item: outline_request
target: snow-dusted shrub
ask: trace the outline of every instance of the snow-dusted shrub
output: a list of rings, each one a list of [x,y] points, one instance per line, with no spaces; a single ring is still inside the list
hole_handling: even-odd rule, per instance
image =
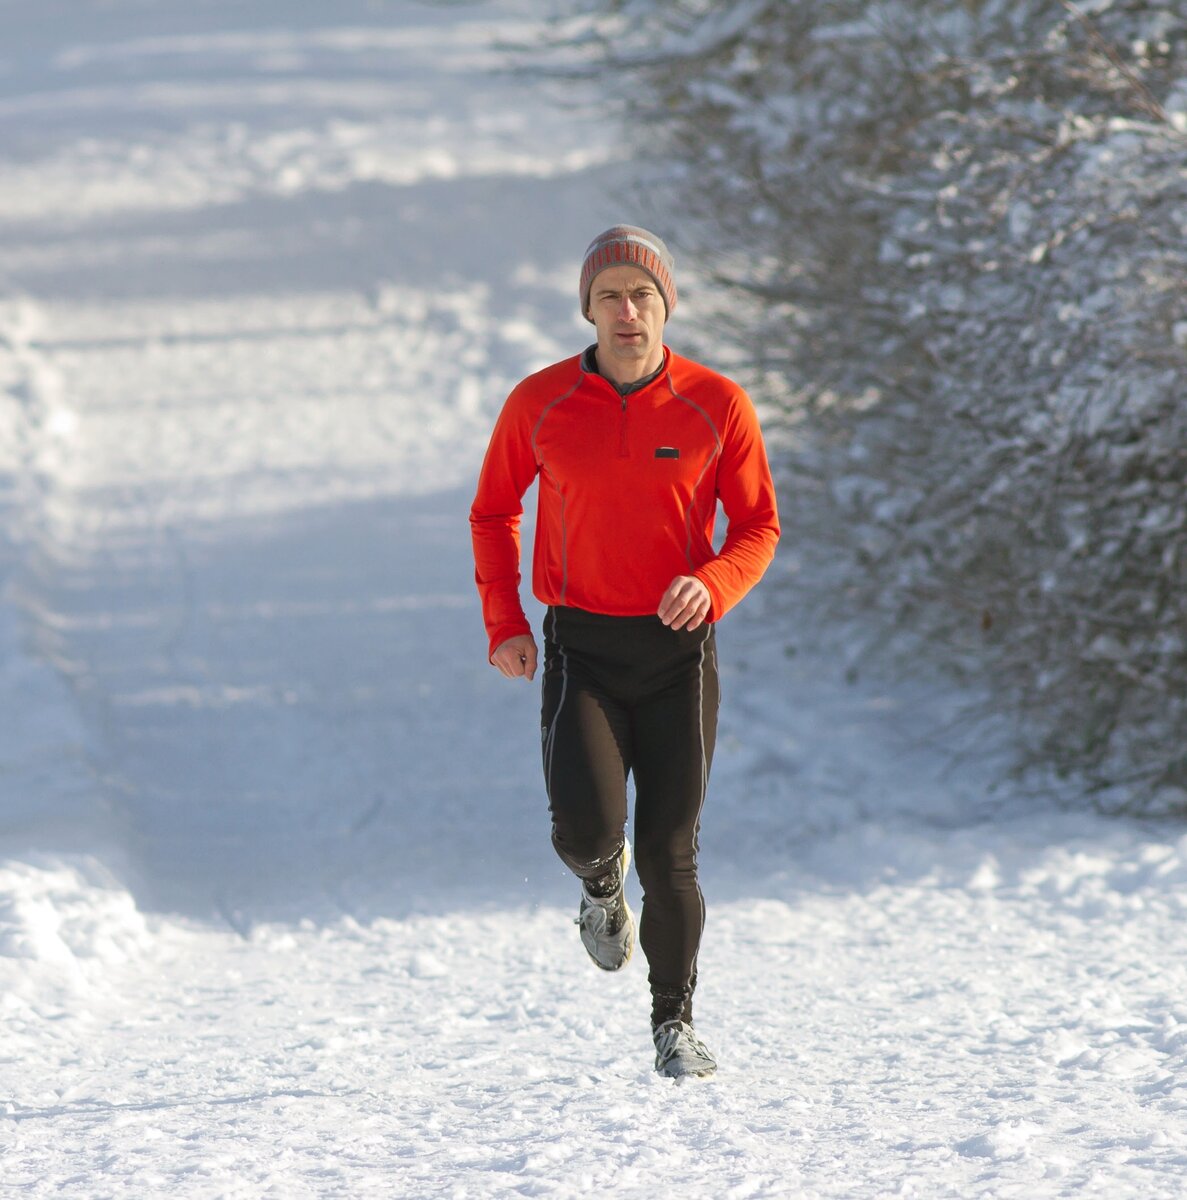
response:
[[[677,166],[671,196],[698,223],[702,248],[727,288],[714,332],[729,331],[748,382],[761,395],[781,398],[794,435],[786,535],[818,563],[805,577],[829,581],[822,605],[878,615],[879,643],[915,653],[920,645],[986,684],[999,710],[1016,715],[1022,759],[1089,783],[1104,803],[1187,808],[1187,134],[1187,13],[1180,0],[901,0],[602,1],[593,29],[614,69],[632,80],[632,121]]]

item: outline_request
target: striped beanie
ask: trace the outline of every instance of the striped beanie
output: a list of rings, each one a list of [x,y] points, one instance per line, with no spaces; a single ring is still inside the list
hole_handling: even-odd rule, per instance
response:
[[[655,281],[664,300],[667,316],[676,306],[677,294],[673,276],[674,262],[671,253],[660,238],[645,229],[628,225],[616,225],[597,236],[585,252],[580,277],[580,296],[582,313],[588,317],[590,290],[593,279],[601,270],[618,265],[635,265],[649,273]]]

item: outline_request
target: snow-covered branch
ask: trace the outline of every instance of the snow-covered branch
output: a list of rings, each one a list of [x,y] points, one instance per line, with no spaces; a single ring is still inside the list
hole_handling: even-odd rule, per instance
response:
[[[816,564],[799,577],[826,581],[819,608],[875,617],[872,641],[917,656],[919,646],[988,687],[997,709],[1016,716],[1020,759],[1088,782],[1099,801],[1187,809],[1187,533],[1181,491],[1187,471],[1187,307],[1187,16],[1178,4],[976,0],[754,0],[710,6],[635,2],[598,5],[607,17],[632,12],[604,56],[640,82],[635,116],[680,172],[678,193],[726,299],[713,333],[727,332],[755,393],[783,402],[796,447],[786,462],[797,555]]]

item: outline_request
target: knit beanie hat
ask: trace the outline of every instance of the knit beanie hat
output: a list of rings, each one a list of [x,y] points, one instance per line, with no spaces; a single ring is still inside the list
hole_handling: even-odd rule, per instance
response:
[[[671,314],[677,302],[677,294],[673,276],[674,262],[672,255],[661,239],[645,229],[628,225],[616,225],[597,236],[586,250],[581,270],[579,291],[583,316],[588,313],[591,284],[596,274],[609,267],[623,265],[634,265],[648,272],[654,279],[664,300],[667,316]]]

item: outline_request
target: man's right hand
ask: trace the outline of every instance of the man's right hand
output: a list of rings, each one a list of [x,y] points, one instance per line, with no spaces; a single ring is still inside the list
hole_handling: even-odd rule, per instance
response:
[[[500,644],[492,654],[491,661],[507,678],[524,677],[529,681],[533,680],[538,660],[538,652],[536,642],[530,634],[514,636]]]

